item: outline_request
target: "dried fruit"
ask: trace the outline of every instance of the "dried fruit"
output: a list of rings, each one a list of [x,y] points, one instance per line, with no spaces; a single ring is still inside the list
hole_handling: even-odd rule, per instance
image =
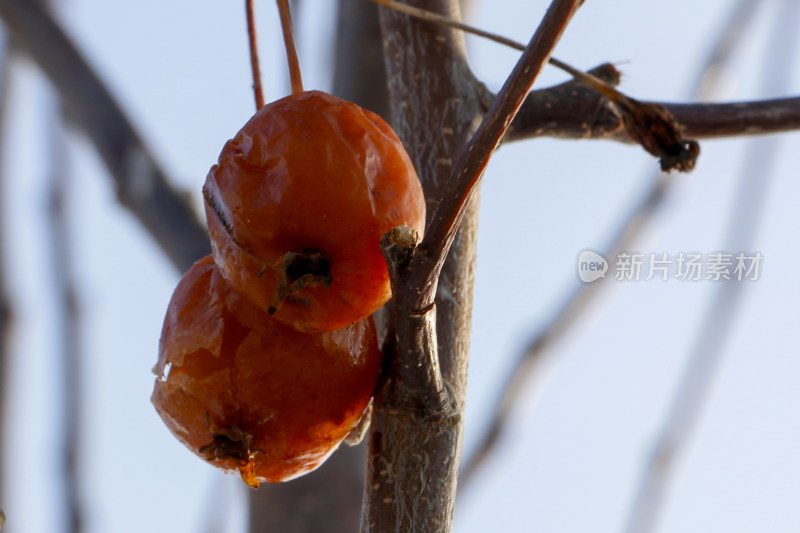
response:
[[[203,191],[215,260],[231,285],[256,305],[275,313],[275,317],[302,331],[330,331],[362,319],[384,304],[391,296],[386,265],[379,246],[381,236],[395,226],[408,225],[421,234],[425,223],[425,204],[422,190],[410,159],[392,129],[376,115],[353,104],[316,90],[294,94],[262,107],[220,153],[219,162],[209,171]]]
[[[381,356],[372,319],[367,319],[333,332],[311,334],[299,332],[276,321],[234,292],[220,274],[210,255],[195,264],[180,282],[170,301],[161,336],[158,361],[154,369],[157,376],[152,401],[165,423],[181,442],[201,457],[220,468],[239,472],[249,485],[257,487],[259,481],[277,482],[293,478],[316,468],[338,445],[357,424],[369,403],[376,384]]]

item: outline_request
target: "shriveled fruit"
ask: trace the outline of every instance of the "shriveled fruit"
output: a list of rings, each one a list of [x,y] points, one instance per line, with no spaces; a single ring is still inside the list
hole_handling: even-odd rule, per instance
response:
[[[249,485],[257,487],[259,481],[277,482],[293,478],[317,468],[357,424],[369,403],[375,388],[381,356],[372,319],[368,318],[337,331],[313,334],[299,332],[274,320],[233,291],[220,274],[210,255],[195,264],[179,283],[170,302],[161,336],[152,402],[168,427],[188,448],[217,467],[239,472]]]
[[[379,245],[380,237],[394,226],[407,225],[422,234],[425,221],[425,201],[415,170],[401,142],[382,119],[366,110],[322,92],[313,91],[294,94],[262,107],[223,149],[218,162],[209,172],[203,191],[215,260],[233,287],[279,319],[302,331],[331,331],[370,315],[391,297],[387,269]]]

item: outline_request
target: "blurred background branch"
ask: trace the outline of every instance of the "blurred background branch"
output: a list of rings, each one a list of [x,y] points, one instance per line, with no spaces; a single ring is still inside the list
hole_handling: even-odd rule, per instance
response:
[[[8,459],[3,445],[7,440],[9,401],[9,371],[12,349],[11,343],[13,319],[13,303],[10,291],[11,281],[8,277],[8,255],[5,251],[8,243],[6,205],[0,205],[0,514],[5,503],[5,464]],[[4,204],[6,196],[3,192],[8,181],[6,154],[7,116],[11,67],[10,46],[4,31],[0,31],[0,204]],[[5,518],[1,517],[0,529]]]
[[[48,129],[51,133],[49,141],[43,151],[46,157],[49,191],[49,238],[53,293],[56,311],[52,331],[56,350],[55,359],[61,379],[60,423],[63,442],[60,447],[62,474],[61,480],[66,533],[80,533],[83,529],[83,506],[80,479],[81,437],[83,424],[82,393],[83,374],[81,336],[81,317],[73,265],[74,235],[68,209],[72,175],[62,107],[58,101],[49,101]]]
[[[711,388],[727,353],[733,325],[750,283],[743,283],[732,276],[715,284],[712,300],[697,329],[696,337],[681,377],[639,482],[626,529],[627,533],[650,533],[656,530],[677,474],[677,468],[698,428],[699,419],[708,402]],[[724,249],[736,253],[752,253],[765,212],[767,196],[780,145],[780,138],[769,137],[751,140],[742,162],[734,200],[729,212],[723,243]],[[800,4],[795,0],[781,0],[774,12],[770,42],[762,61],[761,82],[765,95],[785,91],[790,85],[797,57],[800,16]]]
[[[152,236],[179,272],[184,272],[199,258],[211,252],[205,228],[191,206],[187,196],[175,190],[165,172],[157,162],[116,100],[68,36],[39,1],[23,0],[0,0],[0,16],[15,44],[35,61],[59,93],[70,116],[83,130],[93,143],[114,180],[120,204],[130,210]]]
[[[475,450],[462,464],[462,483],[465,489],[489,457],[497,451],[498,445],[506,431],[515,406],[519,405],[520,396],[538,383],[533,380],[541,378],[551,361],[552,347],[578,324],[605,287],[607,278],[590,283],[576,285],[516,359],[509,372],[491,412],[490,422],[479,437]],[[710,98],[717,89],[726,66],[743,40],[760,3],[756,0],[738,0],[723,23],[708,55],[697,76],[690,93],[692,99]],[[614,272],[615,258],[620,251],[633,248],[640,237],[655,219],[677,177],[670,174],[658,172],[646,177],[647,189],[619,223],[609,242],[600,253],[609,260],[609,272]],[[589,71],[610,83],[613,79],[607,67],[601,66]],[[598,94],[587,88],[577,94],[597,100]],[[544,97],[536,106],[549,114],[548,98]],[[529,99],[540,100],[538,93],[548,93],[551,89],[531,92]],[[558,92],[575,94],[574,90],[565,87]],[[573,87],[579,83],[573,80],[563,85]]]

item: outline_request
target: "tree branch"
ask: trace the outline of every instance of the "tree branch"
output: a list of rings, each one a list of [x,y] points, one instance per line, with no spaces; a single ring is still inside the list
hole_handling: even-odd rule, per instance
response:
[[[472,226],[475,216],[468,213],[472,197],[491,156],[572,15],[580,4],[580,0],[554,0],[526,49],[477,131],[462,149],[454,166],[448,151],[436,153],[435,165],[418,165],[428,199],[441,199],[429,221],[426,236],[418,247],[408,228],[394,230],[382,241],[392,280],[395,314],[396,344],[385,380],[376,397],[376,414],[371,433],[365,513],[361,531],[450,531],[461,446],[463,396],[465,384],[466,352],[447,347],[437,338],[436,307],[447,293],[451,297],[459,287],[451,285],[445,260],[452,245],[456,260],[472,265],[473,256],[459,257],[462,247],[456,233],[464,216]],[[433,38],[433,46],[420,49],[423,69],[427,60],[422,58],[438,48],[463,62],[463,41],[448,29],[408,19],[406,28],[417,33],[410,42],[412,50]],[[392,67],[402,65],[402,50],[397,45],[397,24],[404,17],[382,10],[391,81]],[[470,123],[462,123],[458,130],[450,124],[427,125],[442,146],[441,139],[456,135],[467,137]],[[453,6],[431,1],[423,7],[455,19]],[[456,331],[465,345],[469,322],[437,328],[439,333]],[[433,107],[409,105],[408,92],[397,100],[404,119],[408,116],[406,108],[427,110]],[[454,103],[454,94],[463,94],[464,88],[446,87],[459,90],[440,95],[439,101],[464,105],[460,98]],[[453,64],[453,57],[448,61],[437,61],[439,72],[428,72],[441,90],[441,65]],[[418,163],[425,156],[422,145],[413,143],[412,155]],[[443,49],[443,44],[457,39],[459,48]],[[468,82],[471,75],[464,77],[465,63],[460,63],[463,69],[457,81]],[[413,134],[413,130],[400,128],[401,138]],[[475,108],[479,95],[473,93],[469,107]],[[409,90],[408,81],[400,79],[404,89]],[[419,63],[411,72],[421,75]],[[446,173],[447,181],[439,179]]]
[[[504,140],[508,142],[544,136],[571,139],[611,140],[628,143],[634,142],[625,129],[622,118],[606,98],[591,90],[563,90],[569,83],[531,93],[512,124]],[[644,102],[664,106],[673,116],[678,123],[684,136],[695,139],[705,139],[786,132],[800,129],[800,96],[758,101],[718,103],[670,103]]]
[[[2,506],[6,500],[5,487],[9,485],[6,479],[5,463],[8,437],[11,432],[9,427],[10,381],[8,373],[10,368],[11,340],[14,322],[14,304],[10,290],[12,285],[8,275],[8,259],[12,254],[2,253],[0,257],[0,531],[5,520],[2,510]],[[7,168],[5,159],[7,155],[6,123],[9,98],[10,77],[11,73],[9,43],[5,34],[0,34],[0,204],[7,196],[5,191],[9,178],[8,174],[3,170]],[[7,222],[7,205],[0,205],[0,249],[8,251]]]
[[[57,352],[56,357],[62,379],[62,400],[61,404],[62,438],[63,495],[65,504],[65,530],[71,533],[78,533],[84,529],[84,514],[79,471],[82,425],[83,419],[81,405],[83,387],[81,347],[81,315],[78,300],[72,251],[73,233],[68,214],[68,192],[72,175],[67,152],[65,126],[62,107],[57,102],[51,102],[48,128],[51,133],[47,168],[50,206],[48,217],[49,227],[49,244],[51,256],[51,271],[55,297],[56,319],[51,332],[55,338]]]
[[[578,1],[554,0],[512,72],[472,138],[461,152],[447,187],[449,193],[442,200],[429,223],[426,235],[413,259],[411,276],[421,276],[412,281],[420,292],[413,309],[422,309],[432,305],[436,280],[472,193],[484,173],[491,156],[505,134],[537,76],[549,58],[551,52],[572,16],[582,2]]]
[[[429,217],[443,196],[452,165],[451,157],[467,142],[482,114],[474,78],[467,65],[463,36],[451,29],[411,18],[382,8],[380,13],[394,129],[403,141],[414,163],[425,190]],[[393,403],[402,392],[392,374],[399,363],[396,342],[389,342],[385,349],[388,376],[376,398],[369,443],[370,451],[361,531],[449,531],[451,525],[462,432],[459,411],[452,415],[426,417],[423,411],[407,407],[397,408]],[[439,283],[439,296],[434,311],[422,323],[430,327],[436,323],[435,339],[441,374],[451,398],[463,399],[465,390],[475,251],[477,210],[473,209],[465,218]],[[416,5],[455,18],[460,18],[456,0],[427,0]],[[397,340],[397,334],[387,338]]]
[[[120,203],[134,214],[156,241],[179,271],[186,271],[198,258],[210,253],[210,246],[205,228],[187,200],[171,186],[164,171],[155,160],[143,141],[108,90],[78,51],[74,44],[38,1],[24,0],[0,0],[0,13],[15,43],[33,58],[60,94],[67,110],[91,139],[114,180]]]

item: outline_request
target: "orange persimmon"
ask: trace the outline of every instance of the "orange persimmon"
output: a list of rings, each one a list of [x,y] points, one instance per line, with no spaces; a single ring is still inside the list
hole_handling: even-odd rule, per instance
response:
[[[373,322],[371,317],[335,331],[312,334],[300,332],[275,320],[233,291],[219,272],[210,255],[195,264],[183,278],[172,296],[162,330],[152,402],[168,427],[183,444],[210,463],[225,470],[238,471],[249,485],[257,487],[259,481],[276,482],[291,479],[317,468],[358,423],[370,402],[378,378],[381,355]]]
[[[388,274],[379,244],[381,236],[395,226],[408,225],[421,235],[425,224],[425,200],[416,172],[399,138],[379,116],[318,90],[291,95],[262,107],[226,145],[209,173],[203,189],[207,218],[215,260],[234,289],[280,320],[301,331],[319,332],[338,329],[370,315],[391,297]]]

